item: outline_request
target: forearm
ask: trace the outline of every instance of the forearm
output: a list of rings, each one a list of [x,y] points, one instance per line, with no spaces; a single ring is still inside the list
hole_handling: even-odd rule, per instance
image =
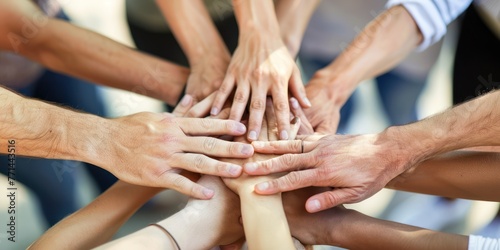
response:
[[[352,210],[346,210],[345,219],[335,221],[329,220],[324,222],[335,226],[336,229],[329,231],[330,237],[328,244],[342,247],[350,249],[467,249],[468,243],[468,236],[443,233],[392,222],[375,219]]]
[[[49,248],[60,249],[64,248],[71,249],[89,249],[95,247],[108,241],[127,220],[146,202],[162,189],[155,188],[136,186],[119,181],[104,193],[97,198],[91,203],[85,207],[61,221],[50,229],[30,247],[34,249],[42,249]]]
[[[499,202],[500,198],[497,190],[500,190],[500,182],[497,180],[500,175],[500,153],[472,152],[465,152],[457,151],[434,157],[419,164],[392,180],[387,186],[389,188],[406,191],[422,193],[457,198],[461,198],[477,200],[495,201]]]
[[[4,141],[11,140],[15,140],[17,155],[46,158],[51,158],[75,160],[87,161],[98,158],[99,154],[99,146],[102,142],[102,136],[108,132],[109,125],[106,119],[92,115],[75,112],[39,101],[25,98],[11,92],[3,88],[0,88],[0,101],[1,105],[0,114],[0,140]],[[7,148],[1,147],[0,153],[8,153]]]
[[[168,22],[176,38],[179,42],[188,59],[191,66],[196,65],[201,57],[207,56],[207,54],[214,54],[223,59],[229,61],[230,55],[211,18],[202,0],[187,1],[179,0],[156,0],[157,3]]]
[[[173,64],[138,52],[91,31],[74,26],[66,22],[49,18],[42,13],[29,1],[15,1],[15,3],[2,3],[6,17],[9,21],[7,25],[0,25],[0,32],[4,33],[4,40],[0,39],[1,49],[14,51],[33,60],[38,62],[51,69],[98,83],[150,96],[164,101],[170,104],[175,104],[180,95],[188,76],[188,69]],[[33,20],[33,32],[26,32],[26,20]]]
[[[259,32],[264,36],[279,37],[280,29],[276,16],[273,1],[269,0],[258,1],[246,0],[233,0],[233,4],[236,18],[238,23],[240,37],[257,35]]]
[[[394,150],[399,150],[409,163],[407,167],[438,154],[455,150],[478,146],[498,146],[500,143],[500,130],[497,125],[500,121],[500,112],[497,107],[500,105],[500,91],[496,91],[477,98],[436,115],[418,122],[402,126],[398,126],[390,127],[380,134],[381,141],[387,142],[392,141],[392,145],[396,147]]]
[[[361,81],[377,76],[395,66],[400,62],[412,51],[416,48],[422,39],[422,36],[416,24],[411,16],[403,6],[396,6],[386,11],[378,16],[363,29],[341,54],[337,59],[325,68],[321,70],[325,74],[330,74],[334,76],[329,85],[325,88],[330,91],[337,92],[336,96],[344,103]]]
[[[292,56],[292,57],[296,57],[299,51],[303,36],[311,17],[320,1],[318,0],[277,0],[275,3],[275,10],[281,33],[281,36],[284,42]]]
[[[239,192],[241,202],[242,214],[242,218],[244,225],[246,239],[250,249],[294,249],[294,246],[289,228],[283,208],[281,197],[281,194],[266,196],[258,195],[250,188]]]

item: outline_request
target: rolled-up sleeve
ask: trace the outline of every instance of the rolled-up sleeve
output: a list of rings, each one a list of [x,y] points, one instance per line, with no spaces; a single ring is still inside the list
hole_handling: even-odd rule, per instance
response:
[[[422,51],[441,39],[445,34],[447,30],[447,25],[459,16],[471,4],[472,0],[389,0],[386,5],[387,9],[397,5],[403,5],[411,15],[415,21],[423,36],[423,40],[417,49],[417,51]]]

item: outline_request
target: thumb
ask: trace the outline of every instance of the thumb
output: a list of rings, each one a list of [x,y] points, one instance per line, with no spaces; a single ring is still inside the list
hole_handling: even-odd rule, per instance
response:
[[[306,210],[311,213],[313,213],[328,209],[345,203],[352,203],[360,201],[360,197],[354,189],[350,188],[339,188],[331,191],[327,191],[313,196],[309,198],[306,202]]]

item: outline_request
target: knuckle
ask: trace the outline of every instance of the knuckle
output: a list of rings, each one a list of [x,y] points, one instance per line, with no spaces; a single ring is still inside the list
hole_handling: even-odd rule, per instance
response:
[[[199,122],[200,125],[204,130],[208,130],[212,128],[213,127],[212,120],[208,119],[201,119]]]
[[[237,155],[241,154],[240,145],[236,143],[231,143],[228,148],[228,151],[229,155]]]
[[[216,148],[217,142],[215,138],[207,137],[209,138],[205,138],[203,144],[204,149],[208,152],[212,151]]]
[[[264,69],[258,68],[251,71],[251,75],[252,75],[254,79],[259,80],[261,80],[263,76],[265,73]]]
[[[288,111],[289,109],[288,102],[282,101],[278,101],[274,103],[276,111],[281,112]]]
[[[338,200],[334,193],[332,192],[328,192],[324,194],[324,198],[326,206],[330,207],[336,204],[337,204]]]
[[[196,172],[201,173],[201,171],[205,162],[205,158],[201,155],[196,155],[194,159],[194,161],[193,168],[194,168]]]
[[[284,186],[289,188],[295,185],[300,184],[302,183],[303,179],[300,173],[298,172],[291,172],[285,177],[284,182]]]
[[[282,164],[288,167],[294,165],[295,161],[295,159],[294,155],[290,154],[286,154],[281,157],[281,164]]]
[[[239,91],[237,93],[236,91],[234,98],[234,102],[239,103],[246,103],[246,93]]]
[[[256,110],[261,111],[265,109],[265,104],[263,100],[259,99],[255,100],[253,100],[251,104],[251,108],[252,110]]]

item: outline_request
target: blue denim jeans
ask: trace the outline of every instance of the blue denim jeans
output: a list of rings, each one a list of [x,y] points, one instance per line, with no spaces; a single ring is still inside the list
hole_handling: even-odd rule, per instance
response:
[[[417,114],[416,107],[417,101],[427,81],[427,77],[420,79],[414,79],[391,71],[376,78],[376,86],[382,102],[382,106],[389,119],[390,125],[399,125],[409,123],[417,120]],[[305,80],[309,80],[316,71],[327,66],[332,61],[313,59],[303,56],[299,56],[302,67]],[[340,110],[341,117],[338,128],[338,133],[345,133],[347,124],[355,108],[355,98],[357,98],[357,92],[356,90]]]

